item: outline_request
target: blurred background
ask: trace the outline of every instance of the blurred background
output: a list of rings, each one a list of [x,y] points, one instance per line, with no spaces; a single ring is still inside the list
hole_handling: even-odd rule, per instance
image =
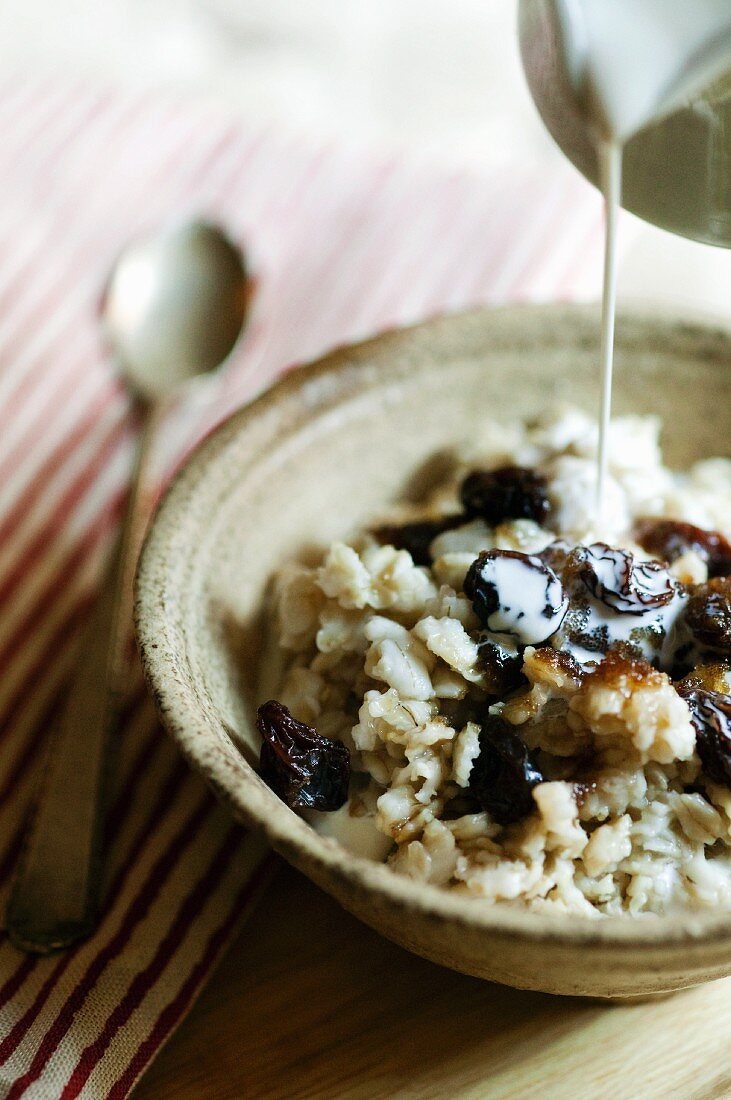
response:
[[[515,157],[538,166],[560,156],[540,124],[522,79],[515,35],[516,0],[133,0],[23,0],[5,0],[0,52],[5,71],[68,73],[76,79],[165,88],[226,105],[229,110],[257,120],[274,119],[311,134],[356,136],[377,146],[414,149],[440,162],[492,167]],[[625,218],[620,288],[622,297],[663,303],[731,319],[731,253],[680,240]]]

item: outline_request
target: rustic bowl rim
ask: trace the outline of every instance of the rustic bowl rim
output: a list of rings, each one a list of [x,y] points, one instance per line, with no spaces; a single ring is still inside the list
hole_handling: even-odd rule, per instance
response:
[[[557,304],[545,305],[520,304],[477,309],[433,318],[415,325],[384,332],[366,341],[338,347],[321,358],[284,374],[252,401],[232,413],[192,451],[163,496],[145,540],[136,577],[135,627],[144,673],[163,724],[188,762],[200,773],[237,819],[262,831],[275,849],[322,881],[341,880],[357,893],[378,893],[394,907],[421,912],[433,920],[512,939],[538,941],[567,946],[599,944],[605,949],[626,950],[731,944],[731,913],[691,912],[648,918],[613,917],[595,921],[580,916],[549,916],[494,906],[395,874],[382,864],[351,854],[334,841],[319,835],[264,786],[242,754],[242,764],[256,781],[246,783],[246,798],[230,782],[230,763],[223,748],[210,733],[208,720],[192,687],[171,674],[184,650],[170,627],[164,596],[175,589],[175,573],[185,560],[188,545],[182,535],[188,498],[214,473],[233,439],[237,439],[264,413],[293,400],[305,385],[353,367],[354,354],[363,359],[387,356],[405,348],[413,336],[444,326],[451,328],[488,315],[520,324],[526,313],[548,321],[597,318],[594,305]],[[618,316],[642,324],[667,339],[669,327],[686,340],[719,343],[724,352],[731,350],[731,335],[722,322],[708,323],[708,318],[687,317],[656,308],[623,308]]]

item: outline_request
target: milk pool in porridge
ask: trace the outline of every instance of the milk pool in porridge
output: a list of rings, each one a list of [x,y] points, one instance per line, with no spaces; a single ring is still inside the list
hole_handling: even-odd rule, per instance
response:
[[[576,409],[561,409],[532,424],[485,423],[482,439],[456,457],[454,473],[423,508],[386,514],[351,541],[330,545],[318,566],[285,565],[276,582],[277,631],[285,667],[275,697],[259,709],[262,776],[295,811],[360,855],[385,861],[393,872],[498,904],[589,916],[662,914],[680,907],[731,906],[731,459],[707,459],[678,474],[662,464],[658,421],[648,416],[612,420],[601,523],[595,520],[597,425]]]

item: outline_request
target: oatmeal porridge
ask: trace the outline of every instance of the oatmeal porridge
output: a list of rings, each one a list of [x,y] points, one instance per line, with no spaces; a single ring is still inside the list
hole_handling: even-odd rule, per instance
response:
[[[276,581],[276,607],[284,671],[275,699],[260,707],[261,775],[284,800],[319,830],[401,874],[493,903],[585,916],[662,914],[680,906],[731,906],[731,459],[708,459],[679,474],[664,466],[654,417],[618,417],[611,424],[609,469],[600,524],[595,519],[597,426],[580,411],[562,408],[533,424],[486,424],[482,443],[458,456],[454,473],[424,508],[392,511],[355,539],[329,546],[318,566],[286,565]]]

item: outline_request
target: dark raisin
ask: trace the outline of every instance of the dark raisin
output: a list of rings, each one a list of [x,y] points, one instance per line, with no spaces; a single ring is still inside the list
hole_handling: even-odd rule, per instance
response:
[[[461,487],[461,500],[466,513],[471,517],[484,519],[488,524],[494,525],[510,519],[529,519],[541,524],[546,520],[550,512],[550,503],[547,493],[547,483],[545,478],[533,469],[517,466],[506,466],[487,471],[473,471],[465,477]]]
[[[484,717],[488,712],[490,703],[485,699],[478,699],[471,696],[466,696],[461,699],[441,700],[440,711],[450,727],[457,730],[462,729],[469,721],[480,725]]]
[[[483,687],[488,694],[501,698],[527,681],[522,672],[523,660],[522,653],[507,648],[489,637],[482,637],[478,642],[478,665],[483,674]]]
[[[635,539],[644,549],[665,561],[671,563],[689,551],[695,552],[707,565],[710,577],[731,575],[731,542],[720,532],[701,528],[689,523],[667,519],[658,519],[648,518],[639,521],[635,529]]]
[[[581,549],[581,561],[578,572],[585,586],[599,601],[621,613],[637,615],[645,614],[649,609],[661,607],[669,603],[678,592],[679,587],[662,563],[651,561],[637,561],[632,554],[624,550],[613,548],[603,543],[597,543]]]
[[[537,557],[512,551],[490,550],[480,554],[468,571],[463,586],[465,594],[471,599],[475,612],[483,625],[492,633],[512,635],[519,645],[538,645],[544,642],[558,630],[566,614],[568,602],[561,583],[552,570]]]
[[[680,692],[686,700],[691,711],[691,719],[696,732],[696,747],[706,775],[713,781],[731,787],[731,695],[700,689],[683,690],[679,688]]]
[[[480,812],[482,808],[478,800],[467,792],[461,792],[460,794],[449,800],[445,803],[443,811],[441,815],[441,819],[447,821],[453,821],[465,816],[475,814]]]
[[[494,821],[503,825],[517,821],[529,815],[536,808],[531,793],[535,786],[543,781],[543,776],[531,758],[528,749],[521,739],[513,733],[508,724],[498,717],[490,716],[483,726],[479,737],[480,751],[470,772],[469,789]]]
[[[272,700],[259,707],[257,714],[257,725],[262,738],[260,758],[260,775],[273,791],[292,809],[310,808],[322,811],[335,811],[347,801],[350,775],[350,751],[343,743],[322,736],[314,729],[296,720],[282,704]]]
[[[696,641],[722,655],[731,657],[731,578],[715,578],[706,584],[696,586],[689,599],[685,614],[685,622]]]
[[[463,514],[444,516],[439,519],[410,522],[400,525],[382,525],[371,530],[374,537],[382,544],[392,545],[397,548],[408,551],[416,565],[429,566],[432,561],[430,550],[431,542],[439,535],[469,522]]]

